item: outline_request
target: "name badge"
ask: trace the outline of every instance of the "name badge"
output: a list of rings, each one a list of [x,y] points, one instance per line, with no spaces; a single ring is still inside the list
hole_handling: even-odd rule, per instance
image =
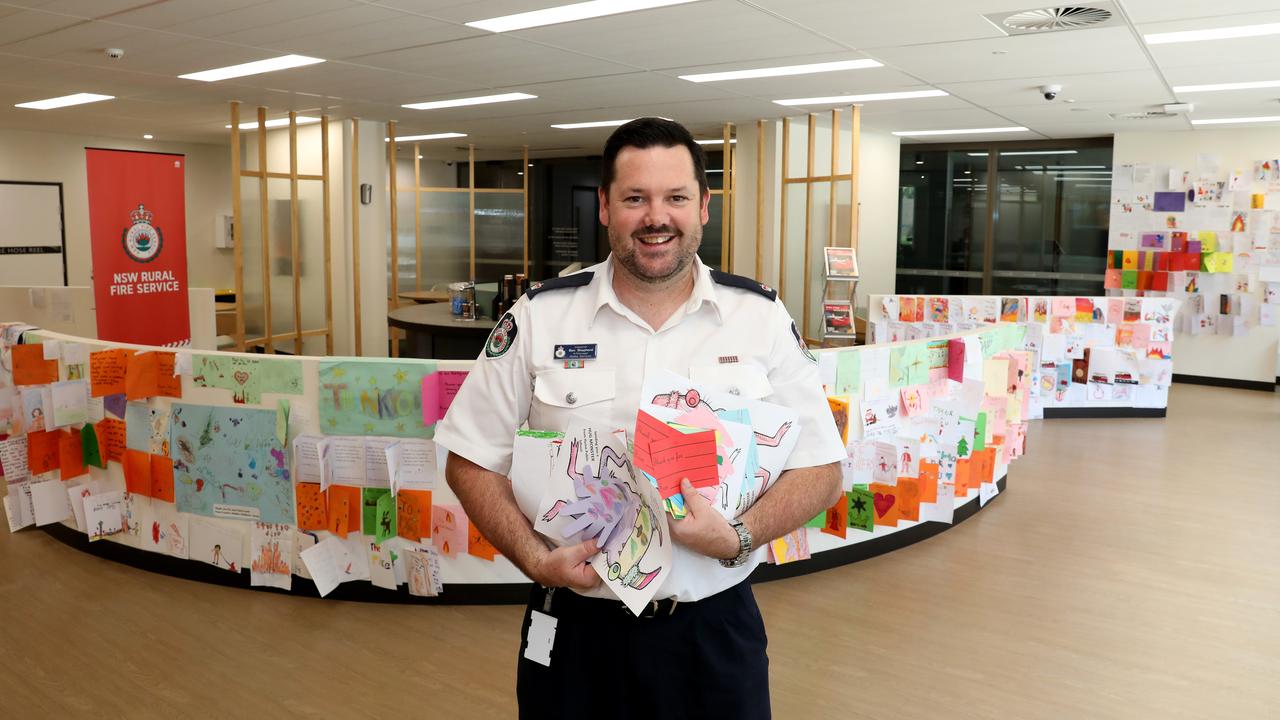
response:
[[[593,360],[597,358],[597,344],[563,344],[554,346],[554,358],[558,360]]]

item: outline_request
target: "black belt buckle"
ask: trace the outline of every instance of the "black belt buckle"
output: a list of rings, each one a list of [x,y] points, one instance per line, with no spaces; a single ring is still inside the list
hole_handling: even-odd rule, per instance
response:
[[[631,615],[639,619],[650,619],[658,617],[664,617],[673,615],[679,603],[678,599],[672,598],[666,598],[659,600],[653,600],[643,609],[639,615],[633,615],[632,611],[624,604],[621,604],[621,608],[626,614]]]

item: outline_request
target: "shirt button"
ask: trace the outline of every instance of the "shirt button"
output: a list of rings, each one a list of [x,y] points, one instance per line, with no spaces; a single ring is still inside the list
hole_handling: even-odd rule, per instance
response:
[[[740,391],[738,387],[734,386],[735,387],[730,387],[728,390],[729,393],[736,396],[740,394]]]
[[[565,397],[566,402],[571,405],[576,404],[578,398],[574,392],[569,392]]]

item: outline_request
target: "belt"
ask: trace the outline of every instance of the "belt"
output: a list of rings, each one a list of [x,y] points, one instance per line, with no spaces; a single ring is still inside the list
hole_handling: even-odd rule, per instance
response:
[[[675,597],[649,601],[638,616],[622,601],[580,595],[566,588],[544,588],[542,607],[545,612],[551,612],[555,607],[562,610],[575,608],[593,612],[620,612],[629,618],[640,619],[649,619],[672,616],[681,603]]]

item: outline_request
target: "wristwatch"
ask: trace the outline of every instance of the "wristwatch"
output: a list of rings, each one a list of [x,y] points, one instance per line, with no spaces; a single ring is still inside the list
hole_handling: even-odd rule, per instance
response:
[[[719,563],[726,568],[737,568],[743,566],[750,559],[753,549],[753,539],[750,532],[741,520],[735,519],[729,523],[739,537],[739,553],[730,559],[720,559]]]

